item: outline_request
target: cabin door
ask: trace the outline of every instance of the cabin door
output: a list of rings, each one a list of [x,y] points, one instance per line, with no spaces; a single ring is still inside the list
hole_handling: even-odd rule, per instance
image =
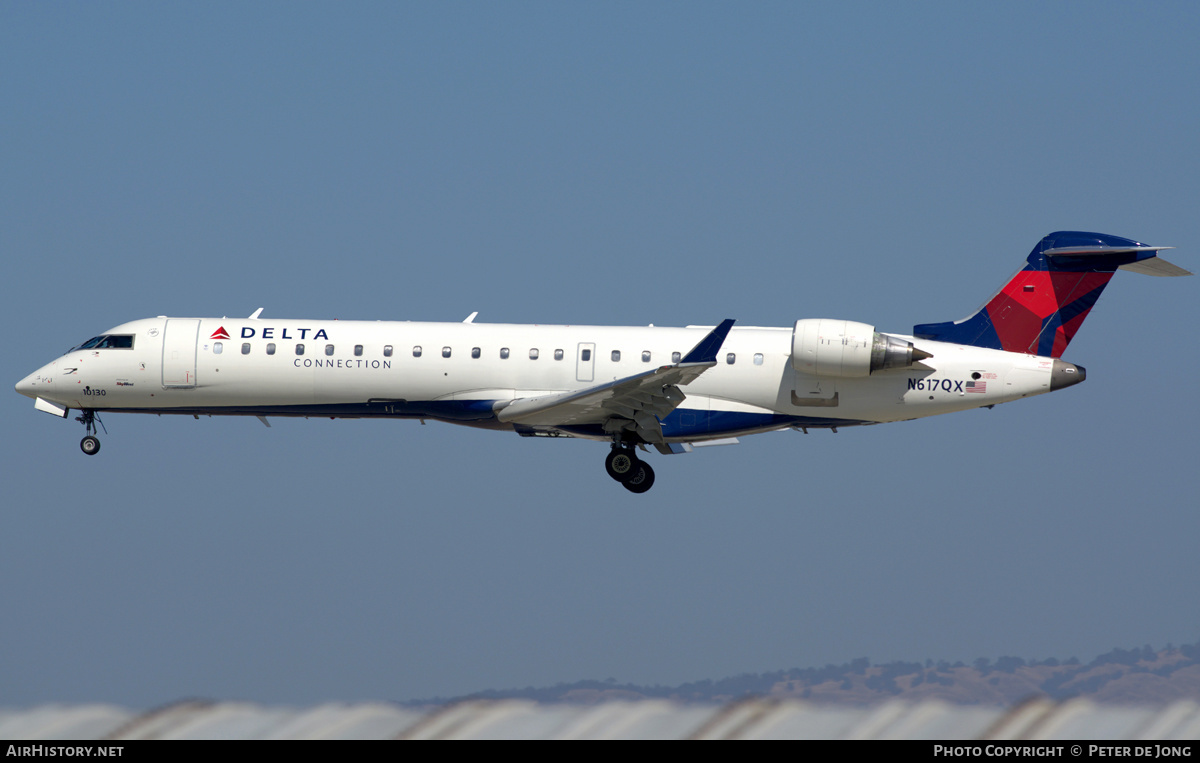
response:
[[[192,388],[196,386],[196,365],[198,342],[198,332],[200,323],[199,319],[168,319],[164,330],[162,364],[162,387],[167,388]]]

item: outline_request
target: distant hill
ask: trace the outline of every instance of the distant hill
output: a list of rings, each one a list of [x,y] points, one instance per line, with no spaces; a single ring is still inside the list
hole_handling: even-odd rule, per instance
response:
[[[559,702],[588,704],[619,699],[663,698],[683,702],[723,703],[752,695],[848,705],[867,705],[897,698],[907,700],[938,699],[956,704],[1008,706],[1035,695],[1058,700],[1081,696],[1103,703],[1138,704],[1164,704],[1184,697],[1200,701],[1200,643],[1155,651],[1148,646],[1138,649],[1115,649],[1083,665],[1078,659],[1030,661],[1017,657],[1002,657],[993,662],[983,657],[968,665],[943,661],[901,662],[873,665],[865,657],[840,665],[735,676],[714,681],[706,680],[670,687],[587,680],[545,688],[487,691],[462,697],[404,703],[411,705],[442,704],[459,700],[524,698],[544,703]]]

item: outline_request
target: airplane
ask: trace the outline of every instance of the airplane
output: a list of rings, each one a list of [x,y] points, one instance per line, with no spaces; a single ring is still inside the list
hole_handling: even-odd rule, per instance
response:
[[[960,321],[917,324],[910,334],[881,333],[866,323],[831,319],[802,319],[787,327],[736,327],[730,318],[713,327],[527,325],[475,323],[476,312],[461,322],[402,322],[263,319],[261,307],[246,319],[157,317],[121,324],[80,344],[17,383],[16,391],[34,399],[34,408],[65,419],[73,408],[87,431],[79,446],[86,455],[98,454],[100,412],[253,416],[269,427],[269,416],[433,420],[536,437],[578,437],[611,444],[604,465],[609,476],[635,494],[650,490],[656,474],[638,453],[684,454],[699,446],[736,443],[738,437],[788,428],[803,431],[902,421],[994,405],[1073,386],[1087,378],[1085,369],[1060,358],[1117,269],[1155,276],[1192,275],[1156,254],[1165,249],[1106,234],[1061,230],[1039,240],[1021,269],[976,313]]]

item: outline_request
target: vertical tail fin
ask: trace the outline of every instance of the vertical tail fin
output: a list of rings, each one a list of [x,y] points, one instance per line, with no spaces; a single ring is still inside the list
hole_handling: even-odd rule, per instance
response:
[[[1058,358],[1064,351],[1117,269],[1159,276],[1180,276],[1192,274],[1156,256],[1157,251],[1172,247],[1152,247],[1127,239],[1103,234],[1061,230],[1046,236],[1032,250],[1025,266],[975,314],[960,321],[914,325],[913,335],[921,338]]]

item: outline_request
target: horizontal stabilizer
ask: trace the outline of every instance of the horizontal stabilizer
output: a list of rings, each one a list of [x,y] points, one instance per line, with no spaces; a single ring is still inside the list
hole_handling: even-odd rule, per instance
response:
[[[1112,255],[1119,254],[1133,254],[1141,252],[1156,252],[1175,247],[1158,247],[1138,245],[1125,246],[1117,245],[1083,245],[1081,246],[1067,246],[1047,248],[1042,251],[1043,255],[1051,257],[1082,256]]]
[[[1192,273],[1161,258],[1155,253],[1175,247],[1131,246],[1112,246],[1093,245],[1089,246],[1066,246],[1046,249],[1041,253],[1056,262],[1069,258],[1084,258],[1079,261],[1087,264],[1089,257],[1124,255],[1133,255],[1140,258],[1132,262],[1117,265],[1117,269],[1148,275],[1164,277],[1172,277],[1192,275]],[[1144,253],[1150,253],[1148,258]]]
[[[1151,276],[1168,277],[1191,276],[1193,273],[1157,256],[1153,258],[1133,263],[1122,265],[1117,269]]]

